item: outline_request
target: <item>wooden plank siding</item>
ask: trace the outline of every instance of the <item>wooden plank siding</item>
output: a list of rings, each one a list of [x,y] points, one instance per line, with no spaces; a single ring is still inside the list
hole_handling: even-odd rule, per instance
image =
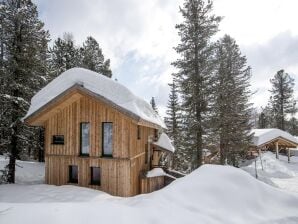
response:
[[[78,185],[101,190],[113,195],[122,196],[132,196],[140,193],[140,185],[139,176],[141,171],[150,167],[145,164],[145,153],[149,136],[154,134],[154,129],[146,126],[140,126],[141,139],[137,137],[138,121],[134,120],[106,104],[87,96],[82,96],[69,104],[59,108],[46,119],[44,123],[45,131],[45,143],[46,183],[50,184],[59,185],[68,184],[69,165],[78,165]],[[113,122],[113,158],[102,157],[102,122]],[[80,156],[80,122],[90,122],[90,146],[89,157],[84,157]],[[90,185],[91,173],[90,166],[100,167],[101,171],[101,186]],[[64,145],[60,145],[52,144],[52,135],[64,135]]]

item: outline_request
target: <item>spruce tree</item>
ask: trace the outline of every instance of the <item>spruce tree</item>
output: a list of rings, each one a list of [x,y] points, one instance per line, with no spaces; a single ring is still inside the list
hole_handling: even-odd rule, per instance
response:
[[[178,91],[176,83],[174,81],[168,85],[171,87],[168,101],[166,115],[165,119],[165,123],[167,127],[167,133],[173,142],[174,148],[175,146],[175,151],[173,157],[172,168],[179,171],[183,171],[184,164],[183,164],[185,156],[186,156],[182,148],[181,139],[182,141],[181,116],[181,108],[178,97]]]
[[[214,80],[213,84],[214,90],[213,119],[213,125],[214,133],[217,137],[220,151],[220,163],[224,165],[227,161],[230,165],[238,166],[238,160],[248,148],[251,138],[250,129],[251,131],[251,117],[252,111],[251,106],[248,102],[251,94],[249,89],[250,83],[250,68],[246,64],[246,60],[245,56],[242,56],[238,46],[235,41],[230,36],[226,35],[217,42],[216,55],[216,68],[214,74]]]
[[[44,24],[38,19],[38,14],[36,6],[29,0],[4,0],[0,2],[0,14],[3,37],[4,60],[3,73],[1,73],[1,85],[3,85],[1,89],[1,102],[5,112],[0,114],[5,116],[5,127],[1,123],[2,135],[8,143],[4,146],[9,156],[9,163],[7,167],[7,181],[11,183],[15,183],[15,171],[16,159],[20,158],[21,152],[30,147],[31,137],[35,129],[26,126],[20,121],[27,111],[32,97],[40,87],[45,84],[44,73],[46,69],[46,58],[47,45],[49,38],[48,32],[43,29]]]
[[[211,38],[218,30],[218,24],[222,18],[212,15],[213,1],[197,0],[185,0],[184,4],[180,11],[183,17],[183,23],[176,25],[180,39],[180,43],[175,49],[180,56],[181,57],[172,63],[178,71],[174,75],[174,76],[180,89],[182,100],[182,107],[184,110],[185,122],[184,126],[187,139],[183,140],[187,145],[187,149],[191,155],[191,169],[195,169],[202,164],[202,160],[203,138],[206,118],[208,115],[208,104],[210,93],[210,79],[213,68],[213,62],[212,58],[213,52],[213,47],[211,42]]]
[[[100,49],[98,42],[92,37],[90,35],[84,43],[83,42],[83,46],[80,50],[81,56],[82,63],[81,61],[81,66],[88,69],[102,74],[106,76],[111,78],[112,76],[112,72],[110,68],[110,61],[109,59],[105,60],[102,51],[101,47]]]
[[[270,81],[272,85],[272,89],[270,91],[271,93],[270,102],[274,115],[275,127],[280,129],[282,130],[286,130],[286,116],[296,112],[296,107],[292,107],[295,103],[294,97],[293,94],[294,83],[294,79],[290,77],[287,73],[284,72],[284,70],[279,70]]]
[[[80,57],[79,50],[75,45],[73,35],[69,33],[65,33],[62,38],[58,37],[57,40],[55,40],[53,45],[50,49],[50,57],[51,55],[50,62],[50,74],[49,81],[50,81],[55,78],[62,73],[67,70],[76,67],[80,67]]]
[[[158,110],[155,102],[155,98],[153,96],[150,101],[150,104],[153,110],[158,114]]]

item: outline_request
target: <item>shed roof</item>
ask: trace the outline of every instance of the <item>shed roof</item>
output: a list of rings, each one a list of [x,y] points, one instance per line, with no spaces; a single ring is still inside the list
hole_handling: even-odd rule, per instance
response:
[[[159,138],[157,142],[153,142],[153,144],[159,147],[168,151],[173,152],[175,151],[175,149],[171,142],[170,138],[165,134],[167,133],[162,133]]]
[[[259,147],[266,144],[278,139],[282,139],[288,142],[294,146],[298,146],[298,140],[293,136],[287,132],[284,131],[279,129],[273,128],[271,129],[252,129],[251,133],[253,134],[253,145]]]
[[[100,74],[83,68],[73,68],[64,72],[39,91],[31,100],[31,105],[24,119],[27,119],[34,114],[35,115],[50,102],[59,97],[65,92],[75,86],[79,86],[107,100],[105,102],[110,102],[131,113],[143,120],[157,125],[166,128],[166,127],[162,119],[152,108],[149,103],[132,93],[129,89],[118,82]]]

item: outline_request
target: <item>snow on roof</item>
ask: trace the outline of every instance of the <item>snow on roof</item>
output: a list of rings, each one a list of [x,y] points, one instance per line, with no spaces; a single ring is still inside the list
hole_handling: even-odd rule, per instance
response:
[[[294,143],[298,144],[298,142],[296,138],[287,132],[283,131],[279,129],[252,129],[251,133],[253,133],[253,143],[255,146],[259,146],[274,139],[278,137],[281,137],[285,139]]]
[[[84,88],[109,100],[116,104],[118,106],[138,116],[142,119],[149,122],[156,124],[164,128],[166,128],[165,124],[161,118],[151,107],[149,103],[135,95],[126,87],[114,80],[98,73],[82,68],[73,68],[64,72],[52,81],[37,93],[31,100],[31,104],[29,109],[25,117],[25,119],[37,111],[42,107],[59,95],[76,84],[83,85]]]
[[[159,138],[157,142],[153,142],[153,144],[167,150],[171,152],[174,152],[175,150],[174,146],[173,146],[169,137],[164,133],[162,133]]]

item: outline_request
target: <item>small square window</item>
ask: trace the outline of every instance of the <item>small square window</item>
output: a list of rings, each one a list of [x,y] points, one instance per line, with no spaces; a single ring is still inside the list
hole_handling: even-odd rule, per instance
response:
[[[91,184],[94,185],[100,185],[101,183],[101,182],[100,179],[101,181],[100,174],[101,176],[100,172],[100,168],[98,167],[91,167]]]
[[[74,165],[70,165],[72,166],[69,166],[69,183],[78,183],[78,166]]]
[[[59,144],[64,145],[64,135],[53,135],[52,142],[52,144]]]

